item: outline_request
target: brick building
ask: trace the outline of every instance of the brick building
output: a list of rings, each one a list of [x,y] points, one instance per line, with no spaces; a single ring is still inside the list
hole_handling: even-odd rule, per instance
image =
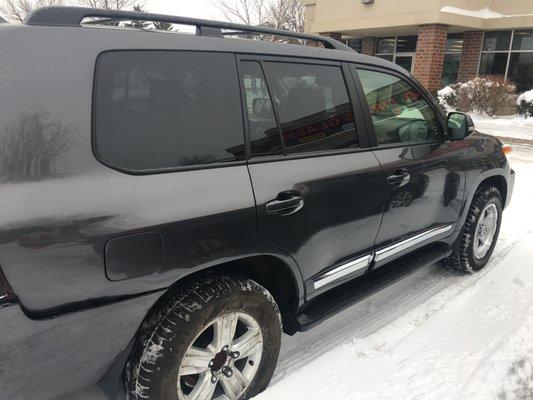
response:
[[[450,83],[468,80],[478,75],[494,74],[501,75],[516,83],[519,91],[533,88],[533,0],[303,0],[305,5],[306,31],[330,36],[343,41],[359,52],[390,60],[409,70],[432,92]]]

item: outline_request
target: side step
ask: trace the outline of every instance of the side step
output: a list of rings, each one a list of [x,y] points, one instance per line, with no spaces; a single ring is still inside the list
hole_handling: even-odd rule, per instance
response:
[[[300,331],[306,331],[319,324],[329,317],[345,309],[371,295],[382,290],[406,276],[414,272],[421,267],[441,260],[448,255],[449,249],[447,245],[437,244],[422,249],[400,258],[363,276],[343,284],[311,300],[297,316]]]

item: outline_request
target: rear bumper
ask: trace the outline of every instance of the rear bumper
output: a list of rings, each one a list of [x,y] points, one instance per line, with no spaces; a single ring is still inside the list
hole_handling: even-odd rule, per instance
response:
[[[147,312],[161,294],[155,293],[149,295],[93,309],[72,313],[46,320],[31,320],[16,303],[0,308],[0,394],[1,399],[34,400],[46,400],[72,392],[96,383],[104,376],[119,354],[127,347]]]

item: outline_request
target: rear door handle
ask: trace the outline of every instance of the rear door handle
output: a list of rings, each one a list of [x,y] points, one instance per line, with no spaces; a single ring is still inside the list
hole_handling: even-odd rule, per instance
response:
[[[300,192],[294,191],[285,191],[279,193],[275,200],[269,201],[266,205],[266,210],[267,214],[273,215],[277,215],[286,216],[294,213],[300,210],[304,205],[304,200],[303,196]]]
[[[404,168],[399,168],[401,169],[396,170],[393,174],[387,177],[387,181],[389,185],[397,187],[405,186],[403,185],[407,184],[410,180],[410,171]]]

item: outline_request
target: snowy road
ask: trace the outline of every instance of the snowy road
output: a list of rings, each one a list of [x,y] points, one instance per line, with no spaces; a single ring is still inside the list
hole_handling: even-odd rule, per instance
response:
[[[407,400],[460,399],[533,400],[533,214],[531,210],[533,195],[533,145],[517,145],[509,158],[517,176],[511,205],[505,210],[499,242],[489,265],[479,274],[468,276],[444,270],[436,265],[424,267],[405,279],[351,307],[312,330],[291,337],[284,335],[279,363],[271,386],[255,400],[375,400],[398,399]],[[109,400],[100,388],[95,386],[60,400]]]

